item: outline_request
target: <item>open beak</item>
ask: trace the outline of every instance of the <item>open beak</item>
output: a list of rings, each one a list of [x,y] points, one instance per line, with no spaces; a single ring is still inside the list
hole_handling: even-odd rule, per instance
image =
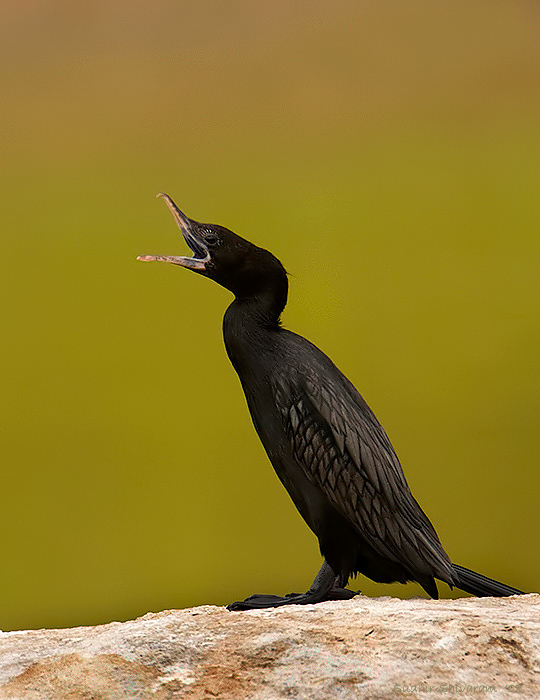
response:
[[[166,255],[142,255],[137,257],[137,260],[144,261],[160,261],[167,262],[182,266],[197,271],[204,271],[210,259],[208,248],[200,238],[196,236],[194,222],[187,217],[176,205],[172,199],[166,194],[160,192],[157,196],[164,199],[176,222],[180,228],[186,242],[193,252],[193,257],[174,256]]]

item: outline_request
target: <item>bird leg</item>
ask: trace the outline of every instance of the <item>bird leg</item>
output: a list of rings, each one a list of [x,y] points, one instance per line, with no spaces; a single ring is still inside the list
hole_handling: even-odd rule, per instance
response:
[[[266,594],[255,594],[242,601],[236,601],[227,606],[228,610],[235,611],[273,607],[295,604],[312,604],[330,600],[339,600],[350,599],[359,593],[343,587],[343,582],[340,576],[336,576],[333,570],[325,560],[321,568],[308,591],[302,594],[293,593],[281,596]]]

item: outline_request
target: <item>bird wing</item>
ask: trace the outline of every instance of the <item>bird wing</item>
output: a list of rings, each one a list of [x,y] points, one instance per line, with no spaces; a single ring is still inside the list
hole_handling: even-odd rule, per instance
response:
[[[311,372],[296,380],[294,388],[289,387],[285,394],[289,400],[280,400],[284,425],[295,460],[311,482],[320,488],[331,503],[378,553],[400,563],[413,573],[434,575],[451,583],[454,576],[451,563],[442,546],[432,525],[412,495],[398,459],[384,430],[361,396],[350,382],[340,373],[339,382],[329,380],[326,372]]]

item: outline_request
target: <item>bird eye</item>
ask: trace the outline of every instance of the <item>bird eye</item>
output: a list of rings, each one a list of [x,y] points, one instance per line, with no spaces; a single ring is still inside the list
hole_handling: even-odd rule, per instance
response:
[[[213,232],[209,230],[205,230],[205,243],[208,245],[212,245],[210,246],[216,245],[219,243],[219,239],[217,235]]]

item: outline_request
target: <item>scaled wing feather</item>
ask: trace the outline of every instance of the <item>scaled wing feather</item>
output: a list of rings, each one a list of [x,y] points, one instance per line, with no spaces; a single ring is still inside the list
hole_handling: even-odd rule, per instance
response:
[[[454,574],[451,563],[443,549],[430,522],[412,495],[404,476],[398,459],[385,432],[354,387],[344,378],[348,392],[339,391],[339,397],[320,375],[304,377],[288,394],[290,400],[283,414],[284,426],[287,432],[295,459],[312,482],[318,486],[336,509],[343,514],[359,533],[378,553],[401,563],[415,573],[433,575],[452,583]]]

